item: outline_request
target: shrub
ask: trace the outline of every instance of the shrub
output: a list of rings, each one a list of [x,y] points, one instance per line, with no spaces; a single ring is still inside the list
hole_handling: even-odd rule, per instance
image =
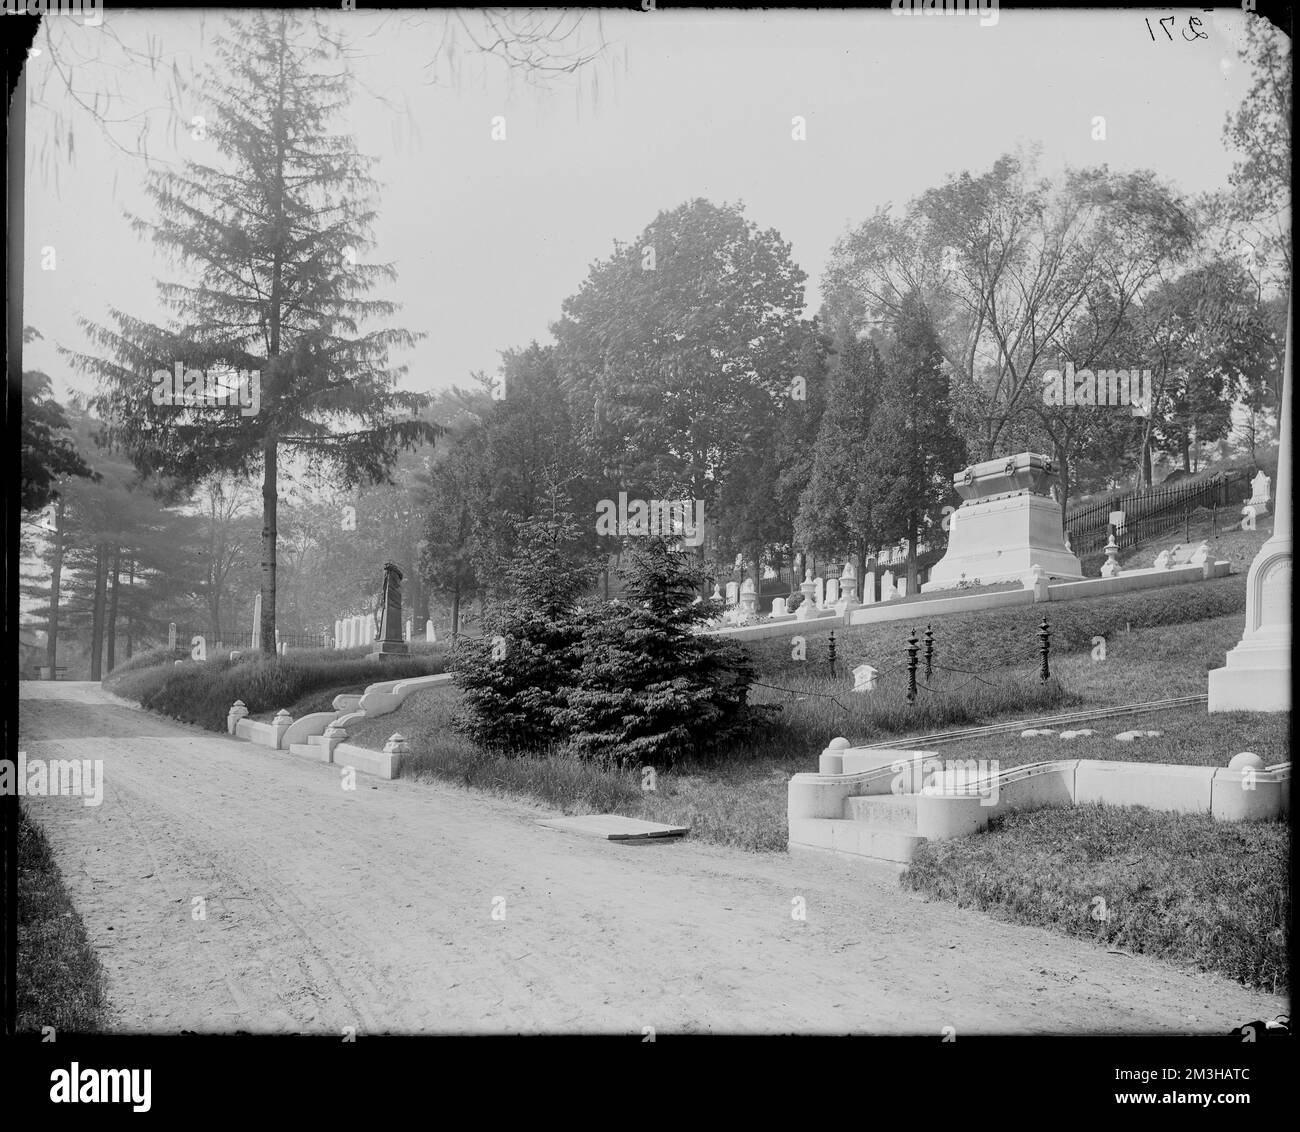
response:
[[[554,721],[567,736],[571,753],[613,761],[672,763],[678,756],[712,749],[737,737],[772,710],[752,707],[747,698],[754,671],[746,651],[736,643],[694,633],[694,628],[714,616],[714,603],[694,600],[704,574],[681,552],[671,550],[657,537],[621,571],[626,601],[606,603],[580,617],[579,663]]]
[[[441,660],[432,656],[342,659],[301,659],[291,656],[267,658],[259,654],[231,665],[229,658],[154,667],[127,674],[110,690],[138,701],[144,707],[216,731],[225,731],[227,713],[235,700],[242,700],[251,715],[289,707],[316,691],[341,686],[362,685],[441,672]]]
[[[594,579],[594,566],[574,559],[583,535],[573,516],[558,511],[552,518],[524,521],[518,528],[518,550],[505,572],[503,592],[510,596],[490,608],[483,637],[460,637],[447,663],[462,694],[462,704],[454,719],[455,729],[485,747],[530,750],[543,749],[563,736],[554,715],[564,702],[564,691],[580,661],[576,650],[581,630],[575,618],[575,601]]]
[[[144,668],[154,667],[163,664],[170,664],[176,657],[175,652],[164,645],[136,653],[131,657],[116,665],[109,673],[109,677],[115,677]]]

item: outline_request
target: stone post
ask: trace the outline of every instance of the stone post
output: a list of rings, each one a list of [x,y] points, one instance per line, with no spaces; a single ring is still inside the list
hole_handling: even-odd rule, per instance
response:
[[[228,733],[232,735],[236,733],[236,728],[238,721],[248,715],[248,710],[242,700],[236,700],[232,706],[227,716]]]
[[[1289,298],[1282,399],[1279,414],[1280,432],[1274,506],[1274,534],[1262,545],[1249,570],[1246,583],[1247,601],[1245,624],[1242,640],[1226,656],[1226,666],[1208,673],[1208,711],[1213,712],[1237,710],[1290,711],[1291,641],[1290,605],[1293,540],[1291,492],[1292,385],[1292,304]]]

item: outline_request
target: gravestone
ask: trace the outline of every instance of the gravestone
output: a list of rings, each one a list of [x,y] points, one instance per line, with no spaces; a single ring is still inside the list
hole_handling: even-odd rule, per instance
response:
[[[175,622],[170,622],[168,632],[168,649],[174,651],[177,644],[177,628]]]
[[[934,566],[923,592],[956,587],[963,577],[978,578],[984,583],[1014,581],[1024,576],[1032,565],[1040,564],[1051,579],[1082,580],[1081,564],[1063,539],[1061,506],[1052,493],[1059,477],[1052,460],[1043,454],[1025,452],[972,465],[954,476],[954,486],[964,501],[951,518],[947,551],[941,561]]]
[[[835,606],[840,600],[840,583],[838,577],[832,577],[826,582],[825,601],[826,606],[831,607]]]
[[[814,604],[817,609],[821,609],[825,608],[825,580],[818,576],[814,581]]]
[[[1272,501],[1270,477],[1261,470],[1251,481],[1252,494],[1246,505],[1254,509],[1257,515],[1268,514]]]
[[[851,670],[855,681],[853,692],[873,692],[876,687],[877,670],[869,664],[862,664]]]
[[[892,570],[886,570],[882,576],[881,585],[881,597],[882,601],[888,601],[892,600],[898,596],[895,587],[895,578]]]
[[[426,632],[426,641],[431,642],[436,642],[436,635],[434,625],[431,619],[427,619],[425,628]]]
[[[1247,573],[1245,626],[1241,640],[1227,655],[1225,666],[1208,673],[1208,711],[1213,712],[1239,710],[1248,711],[1289,712],[1291,705],[1291,582],[1293,547],[1292,482],[1292,458],[1291,451],[1293,383],[1292,337],[1288,330],[1282,372],[1282,401],[1278,416],[1280,429],[1273,533],[1260,548]],[[1292,312],[1289,304],[1287,326],[1292,324]]]
[[[746,579],[740,589],[739,597],[740,615],[740,620],[746,621],[751,620],[757,616],[758,608],[758,598],[754,581],[750,579]]]
[[[864,574],[863,593],[862,600],[864,604],[874,604],[876,601],[876,575],[874,570],[869,570]]]
[[[908,590],[908,580],[906,576],[903,576],[898,579],[897,586],[898,596],[903,597],[907,596]]]
[[[401,613],[402,609],[401,592],[402,572],[392,561],[384,564],[384,578],[381,596],[381,620],[379,638],[371,652],[371,656],[409,655],[409,647],[401,634]],[[373,619],[367,619],[373,636]]]
[[[779,596],[773,599],[771,614],[773,618],[787,616],[787,599]]]
[[[729,608],[736,606],[739,600],[740,589],[739,584],[734,581],[729,581],[726,585],[726,603]]]

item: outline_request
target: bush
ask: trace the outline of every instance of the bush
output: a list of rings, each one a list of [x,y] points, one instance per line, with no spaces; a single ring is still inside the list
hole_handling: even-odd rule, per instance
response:
[[[575,618],[575,602],[595,577],[593,565],[575,560],[583,535],[574,517],[561,513],[551,518],[525,521],[519,525],[517,553],[505,571],[503,591],[510,596],[490,609],[482,638],[460,637],[447,665],[462,693],[462,706],[453,719],[456,730],[485,747],[520,750],[544,749],[563,737],[554,715],[564,702],[564,691],[579,663],[580,628]]]
[[[153,667],[164,664],[170,664],[176,657],[175,652],[164,645],[144,651],[136,653],[131,657],[111,669],[109,675],[115,677],[144,668]]]
[[[227,711],[236,700],[242,700],[251,715],[286,708],[315,692],[339,686],[362,685],[432,674],[442,671],[441,659],[434,656],[341,659],[274,657],[250,654],[232,665],[227,657],[205,662],[186,661],[179,665],[167,664],[130,673],[113,682],[112,692],[138,701],[143,707],[216,731],[225,732]]]
[[[568,737],[568,749],[578,755],[619,762],[672,764],[677,756],[711,750],[739,736],[772,711],[747,704],[754,669],[742,646],[692,631],[714,614],[713,603],[693,600],[704,575],[682,552],[672,551],[657,537],[621,571],[627,601],[607,603],[580,618],[579,663],[555,720]]]

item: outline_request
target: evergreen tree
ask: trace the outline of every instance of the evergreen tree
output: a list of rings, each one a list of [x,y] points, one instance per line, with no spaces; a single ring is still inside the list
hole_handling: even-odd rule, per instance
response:
[[[361,332],[362,323],[394,314],[395,304],[357,297],[396,274],[391,266],[356,263],[373,222],[371,160],[357,153],[350,138],[327,133],[328,124],[349,100],[349,77],[337,64],[339,51],[316,20],[284,12],[257,12],[217,41],[218,58],[205,83],[212,114],[206,138],[225,160],[225,168],[189,161],[182,173],[154,171],[148,187],[161,219],[134,224],[198,271],[195,284],[160,284],[160,294],[174,316],[163,328],[113,309],[114,329],[83,323],[111,359],[74,354],[76,362],[103,382],[96,405],[110,424],[109,437],[143,472],[164,472],[190,485],[218,471],[246,477],[260,470],[262,481],[262,649],[270,655],[275,649],[277,515],[280,461],[285,454],[302,457],[313,471],[328,465],[348,484],[387,480],[397,450],[433,438],[438,431],[415,415],[426,399],[394,388],[402,369],[388,366],[389,351],[416,341],[408,331],[387,328]],[[154,375],[177,366],[203,374],[210,389],[233,372],[260,376],[260,406],[249,416],[242,409],[187,403],[156,405]]]
[[[652,538],[623,569],[624,599],[605,603],[581,617],[580,661],[565,697],[565,706],[555,713],[556,724],[569,735],[570,749],[583,756],[629,764],[669,764],[682,755],[709,750],[735,737],[768,714],[748,704],[748,691],[754,676],[750,655],[739,644],[693,631],[718,612],[715,602],[696,599],[704,571],[684,552],[670,549],[662,538]]]
[[[938,521],[941,507],[953,497],[952,476],[966,464],[967,450],[952,422],[949,398],[949,380],[938,340],[921,300],[914,294],[906,297],[893,326],[893,337],[887,361],[887,376],[867,441],[860,507],[869,508],[873,526],[884,541],[906,540],[909,548],[908,593],[917,592],[916,550],[920,534]]]
[[[594,580],[595,567],[581,556],[587,528],[563,507],[566,501],[559,494],[550,501],[548,514],[519,524],[517,548],[507,570],[502,599],[487,607],[483,637],[459,637],[447,663],[463,696],[455,727],[483,746],[520,751],[544,748],[564,735],[555,715],[565,702],[566,690],[579,661],[580,625],[574,614],[577,601]]]
[[[795,537],[801,545],[815,552],[833,553],[851,548],[855,554],[859,578],[864,576],[866,550],[880,542],[871,511],[871,493],[867,484],[868,440],[875,406],[880,398],[885,366],[873,341],[856,335],[844,327],[844,337],[833,356],[825,406],[813,446],[807,485],[801,495]]]

